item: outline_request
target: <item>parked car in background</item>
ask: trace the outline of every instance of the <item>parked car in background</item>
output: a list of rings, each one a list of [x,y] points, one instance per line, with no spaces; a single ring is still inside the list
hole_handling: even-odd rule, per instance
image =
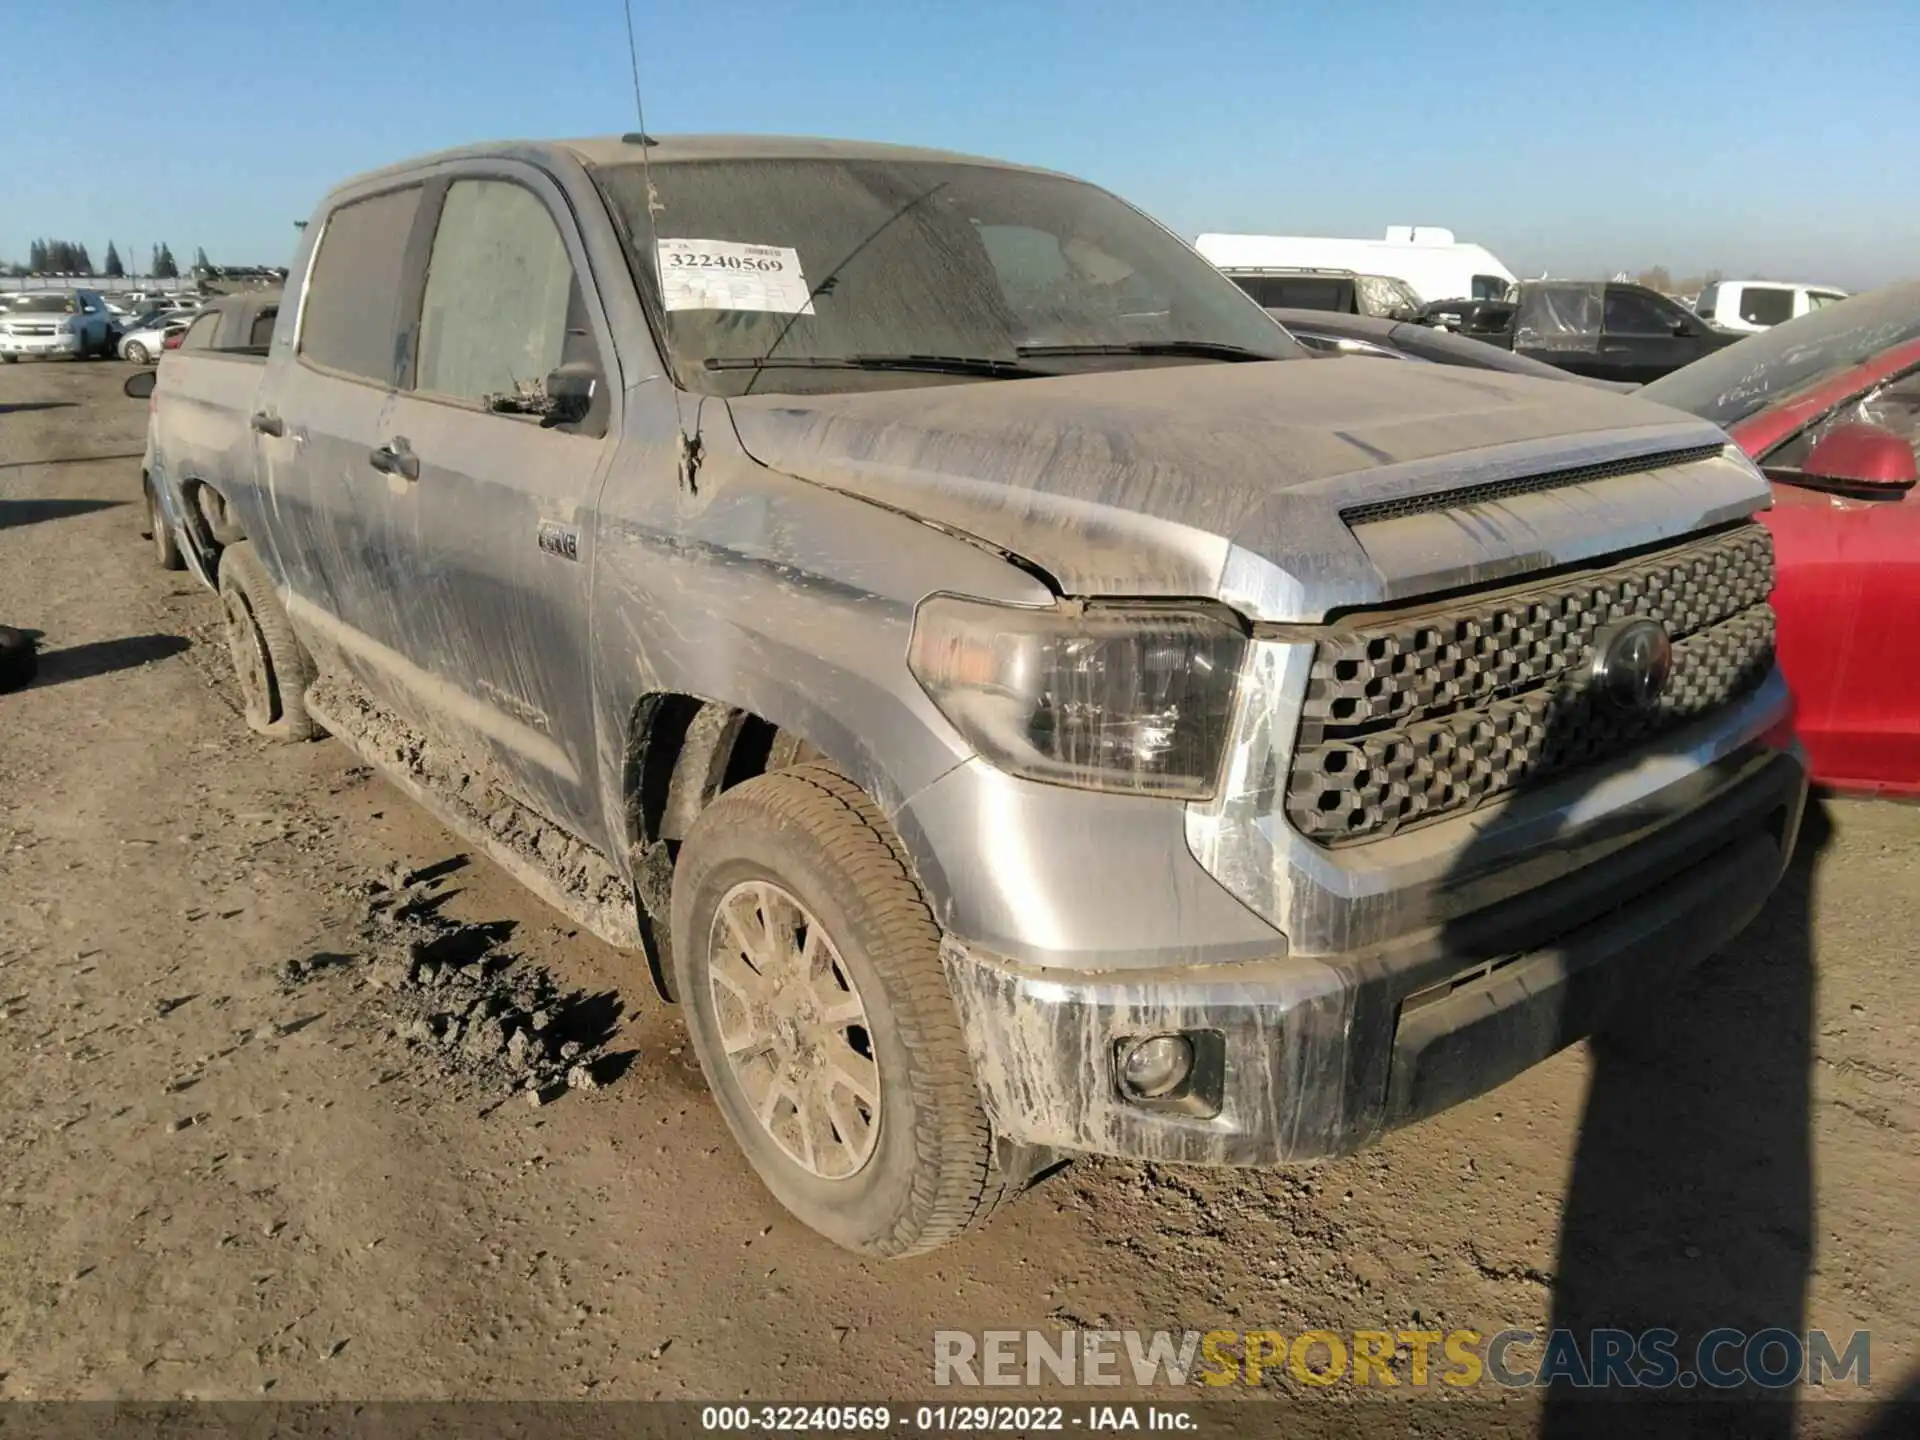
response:
[[[1315,310],[1268,307],[1267,313],[1280,322],[1298,341],[1315,351],[1332,355],[1403,359],[1497,371],[1617,390],[1637,388],[1630,385],[1580,376],[1486,343],[1412,320],[1396,320]]]
[[[1268,268],[1255,270],[1223,269],[1228,278],[1259,304],[1270,310],[1277,308],[1320,311],[1395,319],[1412,319],[1422,311],[1421,297],[1406,283],[1390,276],[1364,275],[1349,271]]]
[[[11,364],[22,358],[106,358],[114,354],[115,324],[102,296],[90,289],[44,290],[0,294],[0,361]]]
[[[1291,269],[1326,269],[1395,277],[1423,298],[1468,297],[1474,299],[1499,299],[1516,277],[1483,245],[1457,241],[1451,230],[1427,226],[1390,226],[1383,240],[1212,233],[1199,235],[1194,245],[1201,255],[1225,271],[1251,271],[1266,268]]]
[[[162,312],[139,323],[139,328],[129,330],[120,336],[116,347],[119,357],[143,365],[154,363],[164,350],[169,337],[177,337],[183,333],[191,316]]]
[[[1800,317],[1847,298],[1847,292],[1831,287],[1819,287],[1767,281],[1718,281],[1705,286],[1691,305],[1695,313],[1721,329],[1754,334]]]
[[[791,1212],[850,1249],[897,1257],[953,1240],[1039,1172],[1084,1151],[1170,1162],[1271,1165],[1340,1155],[1499,1083],[1617,1015],[1623,997],[1714,952],[1760,909],[1793,849],[1806,784],[1771,646],[1763,480],[1712,425],[1625,395],[1429,364],[1316,362],[1229,281],[1129,205],[1071,177],[937,152],[804,138],[629,137],[475,147],[404,163],[340,186],[307,224],[264,367],[181,351],[157,373],[158,426],[199,423],[176,383],[223,366],[220,450],[238,460],[227,541],[194,562],[219,587],[248,723],[271,736],[339,736],[579,923],[647,955],[747,1161]]]
[[[1504,301],[1428,306],[1422,317],[1467,336],[1578,375],[1637,384],[1656,379],[1740,339],[1739,335],[1719,330],[1657,291],[1628,282],[1521,281]]]
[[[1719,423],[1772,480],[1775,506],[1762,517],[1774,537],[1778,581],[1774,597],[1782,663],[1799,703],[1798,725],[1817,781],[1838,789],[1920,795],[1920,492],[1920,282],[1891,286],[1836,303],[1715,354],[1644,388],[1643,396]]]

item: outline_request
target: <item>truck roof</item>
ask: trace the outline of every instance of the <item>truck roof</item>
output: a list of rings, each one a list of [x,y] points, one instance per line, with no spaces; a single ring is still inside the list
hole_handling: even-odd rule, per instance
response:
[[[789,160],[808,159],[956,163],[1048,175],[1061,173],[963,153],[875,142],[815,137],[717,134],[640,136],[630,134],[568,139],[524,139],[483,142],[420,155],[345,180],[333,188],[335,192],[351,190],[449,160],[472,158],[518,158],[537,164],[565,156],[592,167],[645,161],[651,165],[720,160]]]

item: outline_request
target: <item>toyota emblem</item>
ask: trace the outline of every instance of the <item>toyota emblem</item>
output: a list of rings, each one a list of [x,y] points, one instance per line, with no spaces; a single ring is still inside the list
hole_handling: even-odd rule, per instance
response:
[[[1603,630],[1595,640],[1592,678],[1595,689],[1610,705],[1626,713],[1644,713],[1655,707],[1670,677],[1672,666],[1672,646],[1667,632],[1659,622],[1645,618],[1635,618]]]

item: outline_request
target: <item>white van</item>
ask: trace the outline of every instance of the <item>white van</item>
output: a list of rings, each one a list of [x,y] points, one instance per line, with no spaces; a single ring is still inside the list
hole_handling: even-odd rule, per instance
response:
[[[1406,282],[1426,303],[1451,299],[1498,300],[1515,280],[1513,273],[1495,256],[1481,245],[1456,241],[1452,230],[1425,226],[1391,226],[1382,240],[1302,236],[1273,236],[1212,233],[1200,235],[1194,245],[1201,255],[1223,271],[1292,270],[1344,270],[1359,274],[1388,276]]]
[[[1715,282],[1704,286],[1693,307],[1697,315],[1720,329],[1748,332],[1760,332],[1848,297],[1845,290],[1780,282],[1747,280]]]

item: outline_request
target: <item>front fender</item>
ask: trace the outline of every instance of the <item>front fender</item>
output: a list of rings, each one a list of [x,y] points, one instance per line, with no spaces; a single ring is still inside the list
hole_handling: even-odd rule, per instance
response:
[[[593,597],[595,701],[602,812],[614,855],[628,865],[625,763],[635,713],[648,695],[681,694],[747,711],[810,743],[870,794],[887,815],[973,753],[912,678],[905,660],[914,609],[923,596],[941,589],[1014,604],[1047,604],[1055,597],[1041,582],[1001,557],[903,515],[766,470],[735,452],[724,452],[701,467],[695,494],[678,487],[648,504],[603,504],[596,528]],[[613,498],[645,491],[615,477],[602,493]]]

